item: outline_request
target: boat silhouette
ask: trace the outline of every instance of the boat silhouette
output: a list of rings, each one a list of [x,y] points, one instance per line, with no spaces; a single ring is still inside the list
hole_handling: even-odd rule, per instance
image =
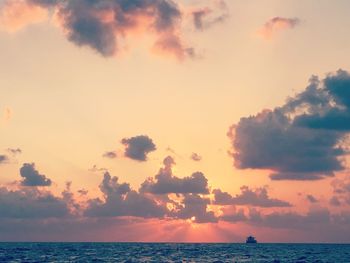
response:
[[[258,241],[254,238],[256,237],[250,236],[248,236],[246,240],[246,243],[249,244],[256,244],[257,242]]]

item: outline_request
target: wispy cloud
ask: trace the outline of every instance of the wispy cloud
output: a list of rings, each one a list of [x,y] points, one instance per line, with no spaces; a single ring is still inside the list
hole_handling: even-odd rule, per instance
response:
[[[300,24],[300,20],[297,18],[274,17],[267,21],[258,31],[257,34],[265,39],[271,39],[275,37],[276,35],[282,31],[289,29],[295,28],[296,26]]]
[[[218,1],[213,1],[214,3],[213,7],[205,6],[206,7],[195,8],[195,9],[191,11],[191,14],[194,26],[197,30],[204,30],[209,28],[216,24],[224,22],[229,16],[229,10],[227,5],[225,1],[220,0]]]
[[[7,107],[6,107],[3,112],[3,116],[2,118],[4,122],[6,122],[10,121],[13,115],[13,112],[11,108]]]
[[[33,4],[29,1],[23,0],[12,0],[10,1],[6,1],[4,5],[0,8],[0,29],[12,33],[22,29],[28,25],[42,22],[48,19],[48,11],[44,8],[38,5]]]

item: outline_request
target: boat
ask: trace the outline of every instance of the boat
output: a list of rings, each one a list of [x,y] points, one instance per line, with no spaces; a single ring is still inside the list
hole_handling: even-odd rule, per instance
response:
[[[246,240],[246,243],[249,244],[256,244],[257,242],[258,241],[254,238],[256,237],[250,236],[248,236]]]

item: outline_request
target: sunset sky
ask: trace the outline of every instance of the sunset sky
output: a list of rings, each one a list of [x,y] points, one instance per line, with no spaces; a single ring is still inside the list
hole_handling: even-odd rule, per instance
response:
[[[350,242],[350,184],[348,155],[350,148],[350,34],[349,0],[311,0],[305,1],[283,0],[0,0],[0,241],[134,241],[243,242],[248,235],[255,235],[260,242]]]

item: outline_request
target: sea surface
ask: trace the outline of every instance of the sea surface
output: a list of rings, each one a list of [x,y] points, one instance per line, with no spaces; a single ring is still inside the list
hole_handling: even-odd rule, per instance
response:
[[[0,262],[129,262],[212,262],[275,262],[296,262],[300,263],[305,262],[330,262],[345,263],[350,262],[350,245],[324,244],[240,244],[232,243],[226,244],[215,243],[211,244],[171,243],[0,243]]]

